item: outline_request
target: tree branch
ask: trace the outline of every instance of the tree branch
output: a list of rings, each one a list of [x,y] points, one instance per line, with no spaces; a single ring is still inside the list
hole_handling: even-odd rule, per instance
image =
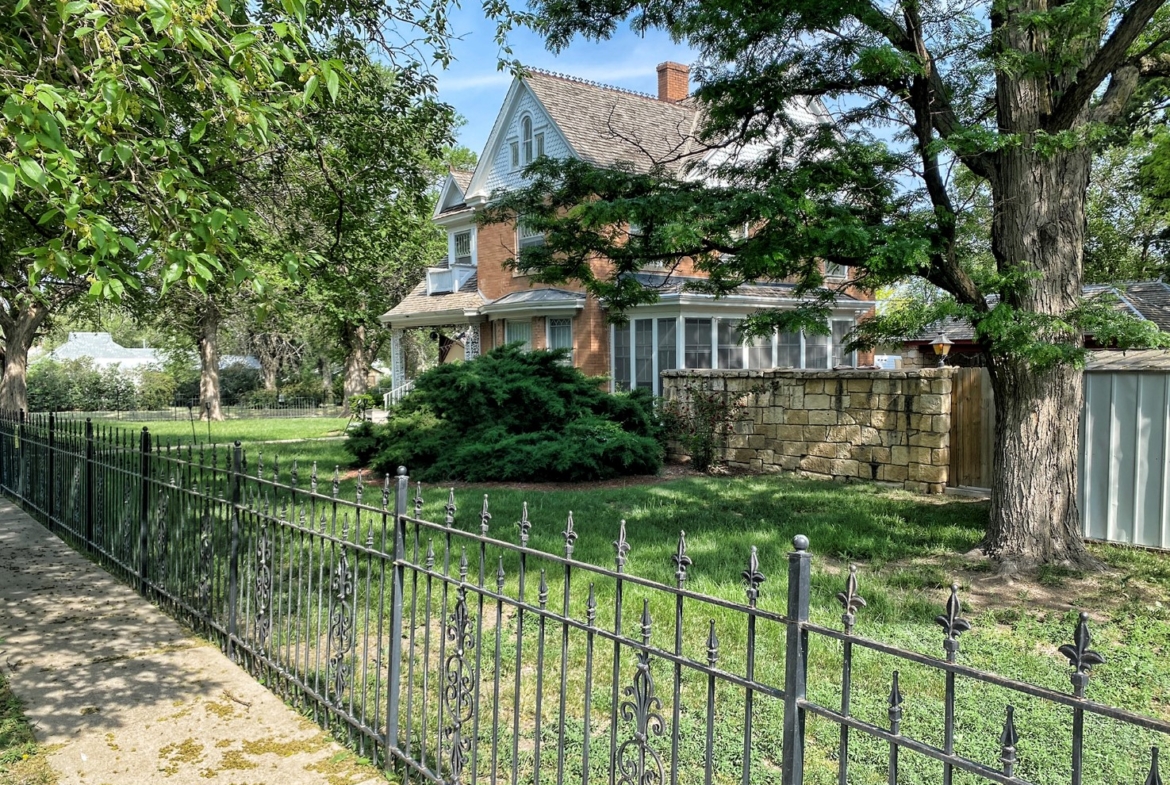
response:
[[[1137,0],[1126,12],[1112,33],[1090,62],[1078,72],[1076,79],[1062,95],[1053,111],[1043,122],[1044,129],[1050,133],[1070,128],[1089,100],[1105,79],[1124,63],[1129,49],[1166,0]]]

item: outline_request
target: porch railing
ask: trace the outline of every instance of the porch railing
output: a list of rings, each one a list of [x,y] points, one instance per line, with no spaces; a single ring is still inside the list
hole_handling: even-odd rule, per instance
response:
[[[1092,700],[1090,670],[1116,666],[1093,649],[1087,615],[1081,614],[1054,658],[1067,659],[1070,691],[1010,679],[963,664],[961,640],[970,629],[955,585],[939,617],[941,658],[857,635],[868,611],[856,569],[839,578],[840,627],[811,621],[813,585],[824,591],[825,573],[814,584],[809,541],[798,535],[784,565],[763,565],[755,547],[743,554],[742,599],[722,598],[693,587],[703,568],[681,532],[658,581],[626,571],[631,551],[624,521],[615,528],[609,566],[578,559],[579,521],[541,521],[527,509],[493,511],[486,495],[471,517],[459,517],[453,490],[447,495],[441,522],[424,519],[422,486],[411,486],[404,469],[372,487],[360,472],[351,498],[341,498],[341,474],[322,477],[315,468],[250,461],[243,448],[168,446],[140,433],[47,416],[0,418],[0,488],[46,526],[148,597],[219,642],[232,658],[366,755],[410,782],[633,785],[970,782],[1103,784],[1106,758],[1126,782],[1159,784],[1157,746],[1170,722]],[[788,569],[783,602],[766,592],[768,566]],[[560,528],[556,553],[534,547],[533,531]]]

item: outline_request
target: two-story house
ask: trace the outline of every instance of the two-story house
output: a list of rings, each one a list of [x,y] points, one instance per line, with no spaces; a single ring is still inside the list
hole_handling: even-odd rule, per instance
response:
[[[658,65],[658,97],[651,96],[535,70],[513,81],[474,172],[451,172],[443,186],[433,219],[448,234],[448,255],[408,296],[380,319],[392,332],[392,373],[396,389],[405,383],[400,331],[411,328],[430,328],[463,346],[445,356],[470,358],[499,345],[519,341],[532,348],[568,348],[574,365],[591,375],[608,376],[612,390],[647,388],[660,392],[659,371],[678,368],[824,368],[857,364],[859,358],[844,351],[844,339],[857,320],[874,306],[867,294],[848,285],[848,268],[826,269],[826,278],[842,287],[826,335],[783,333],[741,344],[738,326],[753,311],[796,306],[790,282],[758,282],[719,298],[689,290],[686,284],[697,273],[685,264],[668,273],[648,267],[639,273],[647,284],[658,287],[659,301],[630,310],[624,324],[610,325],[603,304],[574,285],[555,287],[536,285],[503,265],[527,244],[544,242],[542,236],[513,225],[476,226],[476,215],[497,191],[521,186],[524,167],[540,156],[577,157],[603,167],[625,162],[648,169],[655,160],[685,160],[689,149],[702,156],[694,139],[701,111],[689,97],[689,68],[675,63]],[[821,105],[808,105],[806,112],[810,123],[828,115]]]

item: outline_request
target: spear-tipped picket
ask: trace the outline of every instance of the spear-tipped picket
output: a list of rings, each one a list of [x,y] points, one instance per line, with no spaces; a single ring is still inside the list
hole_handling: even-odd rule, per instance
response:
[[[747,599],[750,606],[754,607],[758,601],[759,593],[759,587],[766,579],[760,569],[757,547],[752,545],[750,552],[748,567],[740,574],[745,582]]]
[[[944,648],[948,656],[948,660],[952,660],[959,649],[959,635],[971,629],[971,623],[966,619],[961,617],[961,603],[958,597],[958,583],[952,583],[951,592],[946,604],[946,613],[938,616],[934,619],[943,629],[945,635]]]
[[[846,634],[852,634],[855,621],[856,612],[867,605],[866,601],[858,592],[857,569],[856,565],[850,565],[845,591],[837,594],[837,598],[844,610],[842,618]]]
[[[449,495],[447,503],[444,508],[445,512],[445,525],[449,527],[453,526],[455,521],[455,516],[457,509],[453,487],[449,491]]]
[[[715,619],[711,619],[709,623],[709,633],[706,646],[707,662],[708,666],[713,668],[717,664],[719,656],[719,642],[716,633]]]
[[[528,507],[526,501],[522,503],[522,515],[518,524],[520,535],[520,543],[521,547],[527,547],[529,540],[529,535],[532,525],[528,517]]]
[[[1006,709],[1006,719],[1000,739],[1001,749],[1001,754],[1000,758],[1005,776],[1012,777],[1014,766],[1016,762],[1016,748],[1018,740],[1018,734],[1014,725],[1014,708],[1011,704]]]
[[[1088,626],[1088,616],[1087,612],[1080,612],[1074,635],[1074,643],[1063,645],[1057,650],[1067,658],[1074,671],[1069,677],[1074,687],[1077,697],[1083,697],[1092,666],[1104,664],[1105,660],[1101,654],[1089,648],[1091,643],[1091,638]]]
[[[355,500],[358,505],[361,505],[363,500],[363,492],[365,483],[363,470],[359,469],[357,474],[355,490]]]
[[[1159,766],[1159,748],[1155,746],[1151,748],[1151,763],[1149,773],[1143,785],[1164,785],[1160,775]]]
[[[678,585],[681,587],[686,580],[688,568],[693,565],[693,561],[687,554],[687,547],[685,531],[680,531],[676,553],[671,557],[676,569],[675,574]]]
[[[413,502],[414,516],[416,519],[421,517],[421,512],[424,504],[424,500],[422,495],[421,482],[416,482],[416,493]]]
[[[480,530],[481,536],[487,537],[489,531],[490,523],[492,516],[489,510],[489,498],[487,494],[484,494],[482,507],[480,515]]]
[[[565,543],[565,558],[571,557],[574,549],[574,545],[579,535],[574,531],[573,512],[569,510],[565,531],[561,532]]]
[[[627,557],[630,551],[630,546],[627,540],[626,531],[626,522],[623,518],[620,522],[618,539],[613,542],[615,553],[615,562],[617,571],[622,572],[626,563]]]
[[[902,709],[903,697],[900,691],[899,684],[899,672],[895,670],[892,674],[892,684],[888,699],[888,717],[891,733],[897,736],[900,732],[900,724],[902,717]]]
[[[332,486],[331,491],[332,497],[336,499],[339,495],[340,489],[340,479],[339,466],[335,465],[332,477]]]

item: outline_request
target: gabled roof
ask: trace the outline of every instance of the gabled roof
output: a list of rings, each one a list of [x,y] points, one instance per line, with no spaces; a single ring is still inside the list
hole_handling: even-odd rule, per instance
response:
[[[680,166],[679,158],[693,152],[700,111],[691,100],[674,103],[660,100],[652,96],[530,68],[524,80],[576,152],[584,160],[599,166],[610,167],[623,163],[632,164],[637,171],[648,171],[654,163],[670,160]]]
[[[395,323],[426,321],[429,315],[437,318],[451,317],[457,322],[465,322],[465,312],[476,311],[487,302],[478,289],[477,274],[472,274],[456,292],[427,295],[427,280],[422,281],[402,300],[389,311],[380,317],[380,321],[387,326],[395,326]]]
[[[433,217],[437,218],[442,215],[448,215],[470,209],[465,205],[465,196],[474,172],[451,169],[441,188],[439,198],[436,204]]]
[[[1083,286],[1082,295],[1089,299],[1109,294],[1117,298],[1116,308],[1124,310],[1141,319],[1153,322],[1160,330],[1170,332],[1170,286],[1161,280],[1122,282],[1114,284],[1091,284]],[[904,339],[909,343],[923,343],[935,340],[941,331],[953,342],[971,342],[975,340],[974,327],[965,319],[949,317],[929,326],[915,337]],[[998,296],[990,295],[987,299],[989,305],[994,306],[998,301]]]

